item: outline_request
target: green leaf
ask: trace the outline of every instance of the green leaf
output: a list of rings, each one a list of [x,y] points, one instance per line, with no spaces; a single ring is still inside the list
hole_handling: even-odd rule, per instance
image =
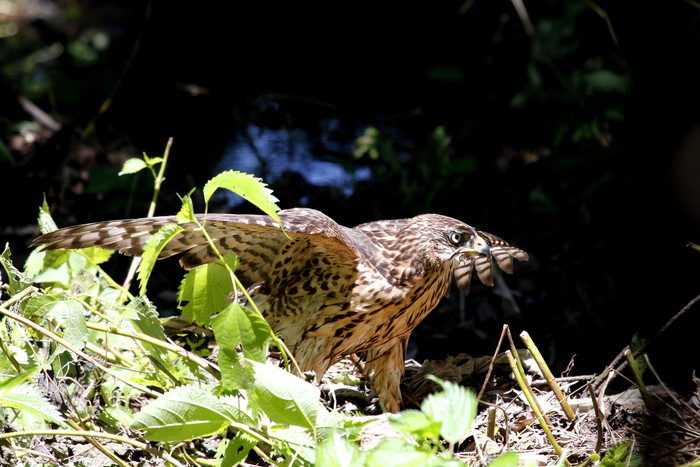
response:
[[[632,446],[632,441],[623,441],[612,446],[607,450],[600,463],[600,467],[638,467],[643,465],[644,458],[639,452],[632,452],[630,456],[630,449]]]
[[[383,467],[391,465],[406,467],[424,467],[434,457],[434,453],[410,444],[404,440],[405,439],[393,437],[384,440],[367,454],[366,466],[371,467]]]
[[[22,383],[17,385],[11,384],[7,384],[9,380],[4,380],[0,389],[0,407],[9,407],[21,411],[27,412],[46,421],[57,424],[61,426],[66,426],[64,419],[60,413],[45,397],[38,388],[27,383]],[[25,378],[21,374],[9,379],[20,378]]]
[[[49,208],[45,196],[43,202],[39,210],[38,218],[37,219],[38,225],[42,234],[48,233],[57,230],[58,228],[51,216]]]
[[[263,363],[267,354],[267,349],[272,331],[266,321],[260,316],[233,301],[228,306],[212,320],[212,328],[220,347],[218,356],[222,377],[222,384],[225,390],[231,390],[251,387],[252,381],[252,369],[243,366],[240,361],[238,346],[242,348],[245,357]]]
[[[519,457],[517,453],[512,452],[508,452],[499,456],[487,465],[490,467],[518,467],[519,463]]]
[[[64,288],[68,288],[71,281],[71,276],[68,263],[64,261],[62,264],[52,267],[40,269],[32,278],[35,283],[49,283],[61,285]],[[39,254],[46,254],[41,259],[44,264],[46,263],[46,259],[51,256],[56,256],[53,251],[48,252],[42,252]],[[71,253],[67,251],[61,251],[58,255],[65,254],[63,256],[67,259]],[[37,265],[32,265],[32,273],[34,273]]]
[[[181,207],[180,211],[176,215],[178,222],[182,223],[189,222],[193,222],[195,219],[195,214],[191,194],[193,190],[189,193],[181,198]]]
[[[230,423],[226,410],[216,397],[206,388],[195,384],[178,387],[164,394],[150,403],[135,415],[131,428],[144,431],[146,439],[154,441],[175,442],[180,442],[213,435],[223,432]]]
[[[115,252],[116,251],[107,250],[102,248],[94,247],[89,247],[87,248],[81,249],[82,254],[95,264],[98,265],[108,261]]]
[[[270,326],[260,315],[242,306],[236,302],[232,302],[212,320],[212,327],[217,340],[221,347],[225,344],[241,345],[245,357],[260,362],[265,362],[269,343],[272,333]]]
[[[145,295],[148,281],[152,270],[164,246],[174,237],[185,229],[174,223],[169,223],[160,228],[147,242],[144,248],[143,259],[138,269],[138,277],[140,284],[140,295]]]
[[[47,306],[48,316],[63,327],[63,339],[78,349],[82,349],[87,341],[89,336],[88,330],[86,324],[83,305],[81,303],[71,299],[72,300],[57,300]]]
[[[405,410],[397,414],[389,416],[389,421],[395,429],[412,434],[416,439],[438,439],[440,435],[441,423],[428,416],[424,412],[417,410]]]
[[[136,330],[140,332],[162,341],[167,341],[163,326],[159,318],[158,311],[146,297],[137,297],[127,306],[136,311],[136,316],[130,319]],[[160,368],[167,373],[169,377],[174,378],[173,374],[176,372],[172,364],[168,358],[168,353],[162,347],[143,341],[142,344],[148,352],[149,357],[155,360]]]
[[[320,396],[320,391],[318,387],[305,381],[282,369],[263,363],[247,360],[252,366],[255,372],[255,383],[253,389],[249,394],[251,401],[272,420],[278,423],[299,426],[310,429],[314,429],[318,413]]]
[[[240,465],[247,457],[250,450],[257,444],[255,440],[245,436],[242,432],[237,434],[234,438],[230,440],[226,448],[223,456],[219,465],[221,467],[231,467]]]
[[[233,290],[230,274],[220,261],[200,266],[188,272],[184,277],[178,289],[178,299],[183,318],[192,321],[201,326],[208,326],[212,316],[221,311],[229,305],[228,297]],[[224,259],[231,269],[235,269],[238,263],[238,259],[234,254],[224,255]]]
[[[163,157],[157,156],[152,158],[150,157],[144,152],[143,155],[144,159],[148,165],[152,167],[159,163],[163,162]]]
[[[220,397],[219,400],[226,411],[230,420],[250,426],[256,426],[257,424],[250,413],[247,399],[239,394],[240,395],[225,395]]]
[[[441,423],[440,434],[448,443],[457,444],[463,441],[467,436],[476,415],[477,405],[476,397],[473,392],[457,384],[441,380],[432,376],[427,377],[442,386],[443,392],[429,395],[421,405],[422,411],[429,417]]]
[[[31,281],[27,278],[25,274],[18,270],[13,264],[10,257],[11,253],[9,244],[6,244],[3,252],[0,256],[0,264],[6,272],[6,277],[8,282],[10,295],[13,295],[23,290],[31,285]]]
[[[271,194],[272,192],[262,180],[252,175],[236,171],[229,170],[218,174],[207,182],[203,189],[206,204],[215,191],[220,188],[224,188],[237,194],[249,201],[277,221],[281,222],[276,212],[280,210],[276,204],[279,200]]]
[[[327,439],[320,443],[316,451],[316,458],[315,465],[331,467],[363,467],[365,464],[365,453],[360,450],[358,445],[351,442],[337,430],[333,430],[331,434]]]
[[[118,174],[119,176],[136,173],[150,166],[143,159],[135,158],[130,158],[125,161],[120,172]]]

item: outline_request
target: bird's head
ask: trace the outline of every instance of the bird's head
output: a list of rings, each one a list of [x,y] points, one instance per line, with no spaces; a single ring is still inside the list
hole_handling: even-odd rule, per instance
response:
[[[465,263],[469,263],[477,256],[490,257],[491,253],[488,243],[474,228],[455,219],[435,214],[426,214],[412,219],[416,225],[412,229],[421,248],[416,252],[420,256],[429,257],[433,262],[442,264],[451,263],[456,267]]]

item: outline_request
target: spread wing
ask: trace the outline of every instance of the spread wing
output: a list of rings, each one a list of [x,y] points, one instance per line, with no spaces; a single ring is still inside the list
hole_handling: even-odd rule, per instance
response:
[[[509,274],[513,272],[513,258],[523,261],[528,260],[528,254],[524,251],[509,244],[501,238],[486,232],[478,231],[478,233],[487,243],[491,251],[491,258],[484,256],[472,257],[470,261],[457,267],[454,274],[458,287],[462,292],[467,293],[469,290],[472,271],[476,270],[477,275],[482,283],[488,286],[494,286],[492,263],[492,258],[504,272]]]
[[[207,232],[222,254],[233,253],[239,256],[240,262],[237,274],[244,284],[249,285],[268,279],[272,270],[281,269],[288,264],[278,264],[281,257],[289,263],[293,260],[302,264],[313,258],[323,258],[338,271],[350,273],[354,269],[358,254],[353,234],[322,213],[311,209],[296,208],[278,212],[285,231],[280,228],[280,224],[266,215],[207,214],[205,226]],[[43,250],[60,249],[76,249],[94,246],[117,251],[127,255],[140,256],[149,238],[166,224],[178,222],[174,216],[109,221],[68,227],[41,236],[33,241],[32,246],[45,245]],[[217,260],[203,233],[193,223],[180,224],[185,229],[175,236],[161,251],[159,260],[184,252],[179,262],[186,270]],[[204,223],[204,215],[196,215],[199,221]]]

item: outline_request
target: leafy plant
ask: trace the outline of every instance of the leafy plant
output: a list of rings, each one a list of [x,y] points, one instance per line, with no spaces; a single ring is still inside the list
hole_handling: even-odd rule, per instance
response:
[[[319,388],[288,371],[293,360],[248,296],[245,305],[226,299],[232,292],[247,295],[234,273],[239,260],[233,255],[219,256],[219,260],[186,273],[177,292],[184,318],[211,329],[219,345],[218,366],[168,340],[158,312],[147,297],[147,284],[161,248],[182,229],[199,229],[206,237],[206,216],[195,216],[191,198],[185,195],[176,222],[163,226],[147,243],[137,271],[140,295],[133,296],[101,268],[113,254],[100,249],[33,251],[22,272],[11,263],[9,248],[0,257],[8,283],[3,286],[10,298],[0,304],[2,349],[0,388],[0,417],[15,431],[11,435],[18,456],[29,455],[19,437],[43,433],[85,434],[112,460],[120,458],[96,439],[106,436],[126,443],[124,433],[139,439],[128,442],[178,465],[193,455],[181,444],[216,437],[218,448],[210,453],[210,462],[232,466],[246,459],[251,453],[269,463],[303,465],[319,463],[327,465],[381,465],[383,459],[401,452],[401,459],[433,465],[457,465],[451,450],[466,437],[476,406],[474,396],[458,386],[438,381],[445,391],[425,400],[421,411],[408,411],[392,417],[392,424],[407,437],[387,440],[368,452],[359,451],[359,431],[365,421],[330,411],[321,404]],[[276,219],[277,201],[260,179],[230,170],[216,176],[205,185],[205,203],[220,188],[239,193]],[[165,165],[169,146],[162,158],[126,161],[122,174],[150,169],[159,188]],[[270,342],[282,350],[287,370],[266,363]],[[45,202],[40,210],[38,223],[44,233],[56,229]],[[50,399],[44,381],[62,390]],[[181,445],[175,456],[164,454]],[[163,448],[155,451],[141,440]],[[132,410],[138,400],[141,410]]]

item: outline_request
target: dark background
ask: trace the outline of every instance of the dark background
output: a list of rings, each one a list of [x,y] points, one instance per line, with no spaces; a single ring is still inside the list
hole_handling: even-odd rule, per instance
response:
[[[415,331],[411,354],[420,359],[465,353],[491,354],[503,323],[530,333],[556,371],[562,371],[575,354],[574,374],[599,372],[636,334],[648,338],[700,291],[696,273],[700,256],[685,243],[700,240],[700,71],[699,5],[692,1],[644,2],[527,1],[520,16],[512,2],[489,0],[459,2],[237,2],[222,9],[219,2],[8,2],[15,8],[0,14],[0,190],[3,202],[0,241],[10,244],[16,264],[22,264],[37,230],[34,218],[45,195],[59,225],[145,215],[153,184],[148,174],[116,176],[125,158],[161,154],[169,136],[175,141],[157,213],[174,214],[182,195],[224,169],[251,170],[271,185],[283,208],[304,205],[320,209],[344,225],[429,212],[451,215],[502,237],[530,252],[531,260],[506,279],[517,306],[493,291],[475,286],[465,301],[454,294]],[[693,308],[649,347],[651,358],[666,380],[681,387],[689,384],[696,360],[699,311]],[[179,279],[173,265],[162,265],[164,289],[175,289]],[[38,124],[38,113],[22,107],[20,97],[33,103],[49,116],[49,124]],[[254,208],[221,200],[215,209],[251,212]],[[378,136],[362,147],[368,127]],[[174,306],[167,294],[161,294],[162,307]],[[370,146],[376,156],[352,154]],[[117,275],[125,263],[116,261],[112,272]]]

